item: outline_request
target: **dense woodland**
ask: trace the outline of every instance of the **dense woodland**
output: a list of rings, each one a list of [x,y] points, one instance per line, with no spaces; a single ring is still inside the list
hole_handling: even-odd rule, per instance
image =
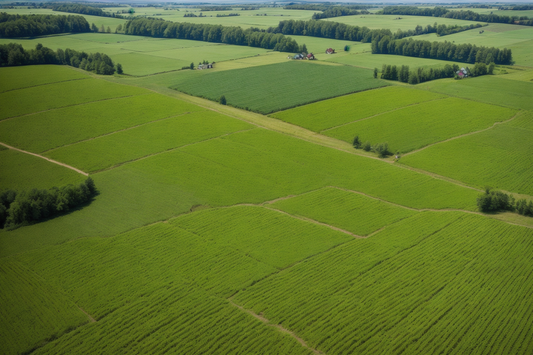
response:
[[[400,66],[383,64],[381,75],[382,79],[399,81],[415,85],[416,84],[428,81],[444,78],[458,78],[457,73],[461,68],[456,64],[451,65],[447,64],[442,68],[425,68],[419,67],[411,71],[408,66],[404,65]],[[468,68],[464,69],[466,76],[474,77],[489,74],[493,74],[494,67],[494,63],[492,63],[488,66],[484,63],[476,63],[472,69]],[[374,71],[374,77],[377,77],[377,67]]]
[[[59,4],[52,7],[53,11],[57,11],[64,12],[84,14],[88,15],[97,16],[106,16],[106,13],[100,8],[95,7],[81,4]]]
[[[25,50],[20,44],[12,43],[4,45],[0,45],[0,66],[14,66],[44,64],[57,64],[68,65],[98,74],[105,75],[114,75],[115,69],[113,62],[106,54],[98,53],[93,53],[89,54],[69,49],[64,50],[60,49],[56,51],[38,44],[35,49]],[[120,64],[117,64],[117,71],[122,74],[122,68]]]
[[[483,212],[488,212],[509,211],[516,212],[521,215],[533,217],[533,201],[527,202],[525,199],[515,200],[513,196],[491,188],[487,187],[482,195],[478,196],[477,201],[478,208]]]
[[[25,191],[19,192],[12,190],[5,190],[0,193],[0,228],[13,229],[17,227],[34,223],[68,211],[91,200],[97,193],[96,187],[92,178],[88,177],[85,181],[77,186],[71,185],[64,186],[60,188],[55,187],[48,190],[33,189],[28,192]]]
[[[458,19],[472,21],[476,21],[494,23],[500,23],[515,24],[533,26],[533,19],[530,19],[526,16],[506,16],[491,14],[481,14],[468,10],[454,11],[443,7],[427,8],[419,8],[412,6],[387,6],[382,11],[378,11],[377,14],[394,15],[428,16]]]
[[[84,17],[76,15],[25,15],[9,14],[0,12],[0,37],[29,37],[70,32],[72,33],[89,32],[90,28],[89,24]]]
[[[231,27],[219,25],[198,24],[184,23],[178,23],[155,19],[135,19],[127,22],[124,28],[125,34],[157,37],[186,39],[247,46],[264,48],[284,52],[298,52],[300,48],[296,41],[279,33],[271,33],[252,28],[244,30],[239,27]]]
[[[359,10],[351,8],[340,6],[336,6],[334,7],[330,7],[325,10],[322,12],[313,14],[312,19],[319,19],[346,16],[364,14],[368,14],[370,13],[366,10]]]
[[[397,40],[393,39],[389,36],[382,36],[381,38],[377,37],[373,37],[371,49],[373,54],[390,54],[426,58],[455,61],[473,64],[477,62],[489,64],[493,62],[497,64],[512,64],[512,53],[510,49],[500,49],[493,47],[480,47],[470,44],[461,44],[457,45],[449,42],[435,42],[416,40],[411,38]]]

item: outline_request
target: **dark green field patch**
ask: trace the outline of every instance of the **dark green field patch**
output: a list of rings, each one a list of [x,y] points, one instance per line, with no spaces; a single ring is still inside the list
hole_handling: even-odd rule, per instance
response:
[[[82,79],[89,76],[66,66],[50,65],[39,65],[37,66],[4,67],[0,69],[0,92],[2,92],[46,84],[64,81]]]
[[[386,82],[373,78],[371,70],[351,67],[331,65],[324,65],[310,62],[290,61],[289,62],[220,72],[215,72],[191,78],[180,83],[172,88],[196,96],[204,97],[216,101],[224,94],[228,104],[237,107],[250,109],[265,114],[333,97],[355,92],[388,85]]]

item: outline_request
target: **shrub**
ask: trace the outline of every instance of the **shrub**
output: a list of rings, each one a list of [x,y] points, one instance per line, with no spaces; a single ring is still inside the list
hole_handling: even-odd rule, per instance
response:
[[[383,158],[391,154],[388,149],[388,143],[384,142],[386,143],[381,143],[377,144],[373,149],[375,153],[376,152],[380,158]]]
[[[367,141],[362,145],[362,149],[365,151],[371,151],[372,149],[371,143],[368,141]]]

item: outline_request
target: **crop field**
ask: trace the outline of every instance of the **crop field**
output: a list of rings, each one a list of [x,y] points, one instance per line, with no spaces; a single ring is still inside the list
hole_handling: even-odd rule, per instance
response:
[[[275,113],[270,116],[301,126],[316,132],[373,116],[408,106],[428,101],[442,99],[447,96],[412,89],[403,87],[393,86],[374,90],[364,91],[359,93],[343,96]]]
[[[331,187],[322,189],[287,199],[277,201],[271,205],[274,208],[282,210],[293,215],[302,216],[346,230],[358,235],[365,236],[385,226],[396,222],[402,219],[409,217],[417,212],[364,196],[353,192]]]
[[[41,152],[114,132],[150,122],[201,110],[198,106],[174,100],[164,96],[143,91],[139,95],[92,102],[40,112],[6,120],[0,122],[0,141],[22,149],[34,152]],[[42,136],[42,139],[34,140],[35,136]]]
[[[471,78],[467,80],[459,80],[447,79],[428,82],[418,85],[420,88],[449,95],[496,105],[528,110],[533,110],[533,82],[529,82],[503,79],[504,76],[500,77],[486,76]]]
[[[346,45],[350,46],[350,51],[354,51],[360,48],[367,48],[368,44],[359,42],[355,42],[344,40],[339,40],[327,38],[323,38],[306,36],[294,35],[289,35],[300,45],[305,44],[307,48],[308,52],[312,52],[318,60],[327,60],[331,57],[335,57],[338,53],[331,55],[326,55],[325,53],[326,49],[331,48],[335,49],[336,52],[342,53]]]
[[[522,194],[533,195],[533,173],[530,168],[533,164],[533,156],[524,152],[531,152],[533,148],[533,142],[531,138],[533,133],[533,116],[530,112],[508,123],[496,127],[490,130],[436,145],[402,158],[401,163],[454,178],[480,188],[487,186]]]
[[[62,66],[47,65],[45,66],[14,67],[2,68],[2,79],[0,82],[0,93],[12,90],[21,89],[27,87],[37,86],[59,82],[88,78],[85,74],[71,70],[67,70]]]
[[[446,18],[438,18],[421,16],[391,15],[381,15],[368,14],[362,15],[345,16],[323,19],[323,21],[329,21],[343,23],[349,25],[362,27],[365,26],[371,29],[390,29],[394,34],[398,29],[405,30],[414,30],[417,25],[424,27],[428,25],[441,24],[448,26],[453,25],[464,25],[477,24],[478,22]],[[397,18],[401,16],[401,20]]]
[[[221,96],[225,96],[229,105],[253,110],[265,114],[316,101],[340,95],[387,85],[384,81],[373,79],[371,71],[357,68],[349,68],[341,66],[322,65],[317,63],[289,61],[289,62],[253,68],[248,68],[229,71],[215,72],[203,76],[201,80],[195,77],[177,84],[174,88],[180,91],[218,101]],[[315,80],[319,77],[329,80]]]
[[[323,131],[323,134],[349,142],[353,141],[355,135],[358,135],[362,142],[369,141],[373,144],[388,142],[391,151],[404,153],[421,148],[429,144],[441,141],[464,134],[490,127],[494,123],[504,121],[513,117],[517,112],[516,110],[455,98],[447,98],[436,101],[425,102],[375,116]]]
[[[104,169],[117,164],[173,149],[182,146],[218,137],[238,131],[252,129],[253,125],[210,111],[203,111],[192,113],[186,113],[117,132],[46,152],[45,156],[74,166],[84,171],[91,172]]]
[[[0,259],[0,300],[2,307],[0,314],[0,340],[3,354],[20,353],[38,347],[40,343],[48,339],[60,336],[71,327],[81,325],[89,321],[88,317],[71,301],[63,294],[49,285],[39,276],[23,267],[20,263]]]
[[[450,213],[429,214],[421,213],[385,229],[370,239],[351,242],[306,261],[250,287],[234,296],[235,302],[295,332],[310,344],[325,353],[407,353],[418,354],[448,352],[452,354],[477,353],[492,353],[495,346],[503,353],[528,353],[531,349],[531,318],[517,315],[530,314],[532,305],[527,292],[532,288],[527,250],[531,250],[533,231],[527,228],[513,226],[481,217]]]

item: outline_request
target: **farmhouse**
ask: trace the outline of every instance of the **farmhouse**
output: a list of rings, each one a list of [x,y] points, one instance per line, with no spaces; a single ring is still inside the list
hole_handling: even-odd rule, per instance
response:
[[[334,54],[335,52],[335,50],[331,48],[329,48],[324,52],[327,54]]]
[[[213,63],[209,63],[205,64],[200,63],[197,68],[199,70],[208,69],[212,69],[214,66],[214,61]]]
[[[309,53],[307,56],[307,59],[310,60],[314,60],[316,59],[313,53]]]

